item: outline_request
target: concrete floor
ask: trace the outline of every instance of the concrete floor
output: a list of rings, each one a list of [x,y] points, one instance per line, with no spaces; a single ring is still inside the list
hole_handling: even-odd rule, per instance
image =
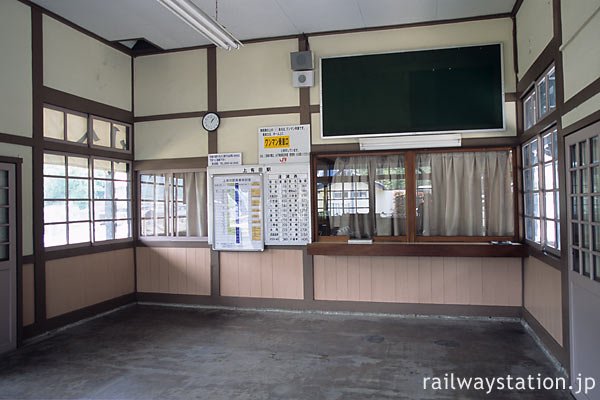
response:
[[[456,399],[486,398],[519,399],[571,399],[567,393],[556,391],[495,391],[488,395],[481,391],[423,390],[423,376],[443,377],[446,372],[463,377],[522,376],[557,376],[557,371],[518,322],[401,318],[378,316],[332,315],[300,313],[189,309],[136,305],[62,331],[45,340],[27,346],[0,361],[0,398],[21,399],[260,399],[364,399],[368,398],[421,399],[439,398]]]

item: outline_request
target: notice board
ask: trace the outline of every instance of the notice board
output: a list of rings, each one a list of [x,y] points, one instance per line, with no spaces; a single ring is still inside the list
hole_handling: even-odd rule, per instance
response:
[[[230,174],[228,175],[213,175],[212,180],[212,211],[213,215],[212,226],[212,241],[214,250],[249,251],[264,251],[263,195],[262,174]]]

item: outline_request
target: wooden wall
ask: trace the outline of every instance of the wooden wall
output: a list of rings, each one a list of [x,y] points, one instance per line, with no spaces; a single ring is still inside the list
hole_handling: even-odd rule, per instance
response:
[[[370,301],[383,302],[451,304],[507,306],[522,306],[521,273],[521,258],[470,258],[440,257],[356,257],[334,256],[314,256],[315,299],[320,300]]]
[[[524,263],[524,306],[560,345],[563,345],[562,309],[561,272],[557,269],[544,263],[536,258],[532,257],[528,257]]]
[[[210,295],[210,248],[179,248],[157,247],[137,247],[137,292],[180,294]]]
[[[35,315],[35,300],[34,277],[34,264],[24,264],[22,268],[22,294],[23,316],[23,327],[34,323]]]
[[[280,250],[268,249],[263,252],[220,252],[220,290],[222,296],[250,297],[296,299],[303,299],[303,265],[302,250]]]
[[[47,317],[50,318],[131,293],[135,291],[134,278],[134,268],[133,249],[118,250],[86,255],[46,261],[46,297]]]

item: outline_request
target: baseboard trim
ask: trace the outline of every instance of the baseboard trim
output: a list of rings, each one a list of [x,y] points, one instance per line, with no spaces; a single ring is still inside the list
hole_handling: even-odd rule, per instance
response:
[[[563,371],[568,364],[568,355],[564,349],[529,311],[524,306],[522,312],[523,314],[523,320],[539,340],[538,344],[550,355],[555,358],[560,365]]]

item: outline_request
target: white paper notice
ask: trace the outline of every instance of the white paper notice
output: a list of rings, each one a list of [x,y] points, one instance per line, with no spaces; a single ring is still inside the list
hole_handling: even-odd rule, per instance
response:
[[[309,174],[303,173],[284,172],[286,173],[268,173],[267,182],[266,219],[267,232],[266,245],[304,245],[310,242],[310,197]]]

